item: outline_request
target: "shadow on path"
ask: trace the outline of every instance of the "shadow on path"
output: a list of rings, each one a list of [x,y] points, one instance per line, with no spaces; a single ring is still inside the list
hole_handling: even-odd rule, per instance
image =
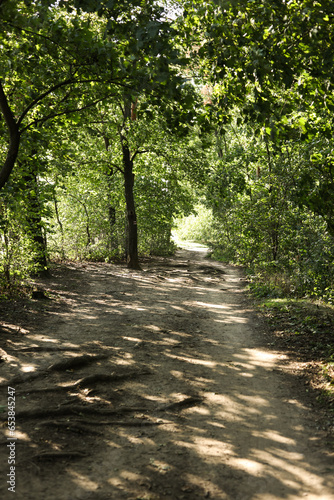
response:
[[[279,371],[281,355],[267,349],[260,324],[244,297],[241,270],[203,259],[206,253],[187,249],[178,253],[177,259],[162,259],[148,262],[144,272],[131,272],[109,265],[88,265],[83,269],[73,271],[69,289],[61,291],[68,306],[62,310],[46,304],[48,315],[42,330],[32,328],[25,336],[25,345],[60,345],[90,353],[108,352],[109,358],[91,367],[51,378],[44,383],[62,384],[65,380],[100,372],[111,373],[118,369],[138,369],[138,377],[111,384],[97,384],[88,396],[79,390],[69,391],[63,404],[81,401],[99,408],[134,408],[129,418],[134,425],[114,425],[111,416],[110,425],[101,426],[98,415],[90,417],[91,428],[101,432],[98,436],[83,435],[71,438],[89,454],[79,460],[41,463],[37,468],[26,461],[18,472],[30,487],[22,493],[18,485],[17,497],[29,499],[125,499],[168,500],[204,498],[238,500],[270,500],[285,499],[334,500],[333,460],[316,434],[310,411],[298,398],[293,377]],[[36,370],[54,360],[54,353],[42,354],[29,359],[16,356],[10,370],[11,376],[19,371]],[[37,421],[17,421],[18,428],[31,454],[35,451],[42,432]],[[66,429],[50,428],[47,449],[66,448]],[[35,404],[34,395],[29,400],[29,387],[26,392],[24,403]],[[52,404],[52,397],[39,404]],[[6,381],[6,371],[0,373]]]

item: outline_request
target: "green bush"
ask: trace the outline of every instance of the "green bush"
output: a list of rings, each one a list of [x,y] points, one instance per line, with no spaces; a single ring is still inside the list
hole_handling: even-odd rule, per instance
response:
[[[14,220],[14,214],[7,210],[6,217],[1,217],[0,236],[0,296],[17,295],[26,284],[29,279],[36,271],[36,253],[32,241],[28,236],[24,234],[18,222]]]

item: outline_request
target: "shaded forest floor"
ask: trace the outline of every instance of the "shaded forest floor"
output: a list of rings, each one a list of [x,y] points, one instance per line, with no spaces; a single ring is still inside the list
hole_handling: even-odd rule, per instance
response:
[[[289,356],[290,360],[295,362],[290,364],[297,374],[303,378],[306,392],[310,392],[313,403],[322,414],[322,420],[320,424],[334,444],[334,307],[319,301],[313,301],[309,299],[270,299],[257,302],[257,307],[266,319],[269,327],[274,336],[272,345],[285,351]]]
[[[282,340],[276,325],[268,328],[267,320],[256,312],[245,291],[245,283],[241,269],[205,259],[204,250],[180,250],[174,258],[153,258],[143,262],[143,271],[129,271],[123,267],[109,264],[71,264],[54,267],[51,279],[39,281],[48,298],[39,300],[24,299],[2,304],[0,340],[1,353],[0,378],[2,420],[0,448],[0,498],[11,498],[8,458],[15,460],[14,479],[16,498],[28,500],[105,500],[109,499],[154,500],[200,499],[259,500],[289,499],[334,500],[333,461],[330,409],[319,406],[318,391],[304,376],[306,363],[312,363]],[[7,421],[7,401],[13,410],[15,394],[15,430],[11,434]]]

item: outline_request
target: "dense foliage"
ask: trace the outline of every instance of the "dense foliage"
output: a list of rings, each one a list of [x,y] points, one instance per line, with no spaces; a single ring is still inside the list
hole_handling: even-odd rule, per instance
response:
[[[319,141],[304,144],[299,140],[282,142],[280,150],[276,151],[266,143],[265,138],[255,137],[245,128],[237,133],[233,124],[225,136],[226,149],[222,149],[222,156],[211,175],[206,194],[206,205],[212,208],[214,220],[209,241],[213,246],[215,257],[245,265],[253,279],[252,288],[259,294],[277,296],[286,295],[307,296],[322,296],[331,301],[334,277],[333,271],[334,239],[328,223],[315,204],[314,210],[306,197],[318,197],[317,189],[320,185],[320,179],[316,180],[313,156],[319,152]],[[305,178],[311,183],[312,176],[314,184],[305,192]]]
[[[172,253],[175,247],[171,235],[175,222],[192,213],[192,218],[178,222],[182,235],[211,243],[215,257],[247,266],[255,293],[308,295],[333,300],[334,205],[333,108],[334,8],[332,2],[315,0],[248,2],[230,0],[158,2],[154,0],[99,0],[71,1],[1,0],[0,5],[0,270],[2,289],[9,291],[33,273],[47,273],[51,259],[88,259],[110,261],[127,257],[129,267],[139,267],[139,255]]]
[[[309,0],[285,2],[281,1],[249,2],[216,0],[186,2],[184,16],[188,39],[196,40],[192,47],[192,61],[199,77],[206,79],[210,88],[211,120],[215,128],[216,144],[216,159],[213,163],[206,189],[202,194],[206,206],[212,209],[214,221],[211,225],[211,236],[205,239],[213,245],[215,257],[243,264],[249,269],[253,290],[260,295],[294,294],[298,296],[320,296],[333,301],[333,173],[333,64],[334,50],[333,29],[334,9],[332,3]]]

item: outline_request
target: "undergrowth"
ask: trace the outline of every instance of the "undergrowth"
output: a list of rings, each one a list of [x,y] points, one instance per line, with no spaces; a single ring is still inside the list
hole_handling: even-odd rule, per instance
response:
[[[316,398],[327,414],[327,422],[332,433],[334,433],[334,306],[328,303],[319,300],[315,301],[308,298],[302,299],[260,297],[255,288],[255,295],[258,308],[265,317],[275,337],[275,346],[282,348],[302,366],[303,373],[310,387],[316,391]]]

